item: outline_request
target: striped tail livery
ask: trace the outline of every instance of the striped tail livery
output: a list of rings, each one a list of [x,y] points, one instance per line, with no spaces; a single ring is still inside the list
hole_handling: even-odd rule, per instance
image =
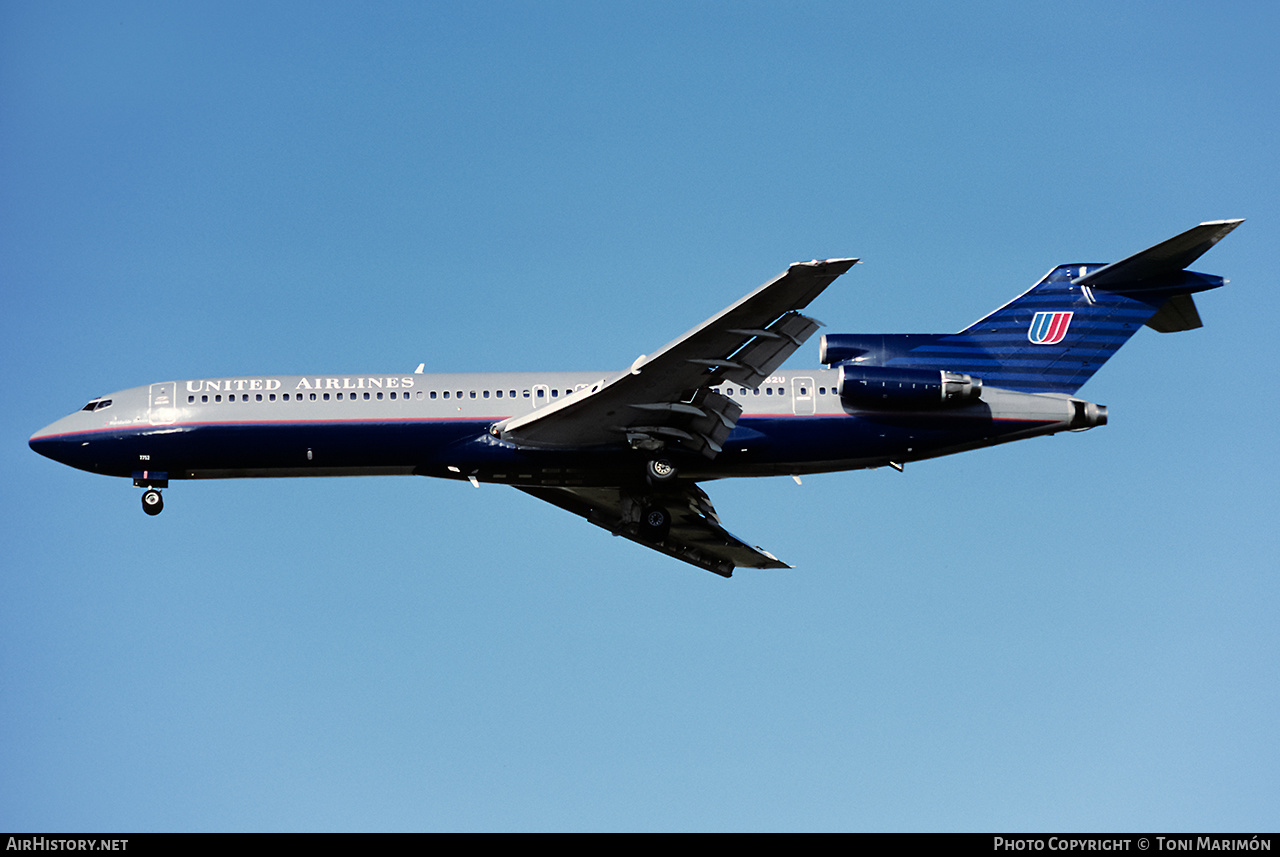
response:
[[[940,370],[980,377],[985,385],[1022,392],[1074,394],[1143,324],[1163,333],[1187,330],[1202,326],[1192,294],[1223,286],[1224,278],[1188,271],[1187,267],[1243,221],[1238,219],[1205,222],[1173,238],[1112,264],[1080,263],[1057,266],[1027,292],[957,334],[835,335],[824,336],[822,361],[833,366],[841,365]]]

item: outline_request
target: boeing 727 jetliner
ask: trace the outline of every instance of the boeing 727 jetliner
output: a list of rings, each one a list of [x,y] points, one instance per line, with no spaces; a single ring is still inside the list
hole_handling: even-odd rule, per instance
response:
[[[857,259],[800,262],[677,339],[619,371],[469,374],[407,373],[229,377],[159,382],[102,396],[30,437],[30,447],[44,456],[89,472],[132,478],[147,514],[159,514],[170,479],[412,474],[510,485],[619,535],[728,578],[735,567],[789,568],[773,555],[727,532],[699,483],[720,478],[804,474],[889,466],[1057,432],[1086,430],[1107,423],[1107,410],[1074,394],[1141,325],[1168,333],[1202,326],[1191,294],[1222,286],[1224,278],[1184,270],[1242,221],[1210,221],[1116,263],[1060,265],[1012,302],[955,334],[829,334],[820,338],[820,369],[779,369],[820,325],[800,312]]]

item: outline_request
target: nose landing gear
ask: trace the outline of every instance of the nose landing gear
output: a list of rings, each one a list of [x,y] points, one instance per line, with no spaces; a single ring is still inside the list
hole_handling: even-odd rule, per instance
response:
[[[163,509],[163,498],[159,490],[152,488],[144,492],[141,499],[144,512],[150,516],[158,515]]]
[[[141,500],[144,512],[150,516],[158,515],[163,509],[163,499],[158,489],[167,488],[169,483],[166,472],[154,471],[135,471],[133,475],[133,487],[141,487],[146,489],[143,494]]]

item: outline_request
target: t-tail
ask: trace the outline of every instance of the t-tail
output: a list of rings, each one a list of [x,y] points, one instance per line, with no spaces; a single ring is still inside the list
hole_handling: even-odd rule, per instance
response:
[[[1074,264],[1057,266],[1027,292],[957,334],[829,335],[822,337],[821,362],[847,367],[854,375],[857,367],[880,367],[913,370],[925,369],[970,376],[986,385],[1023,392],[1074,394],[1143,324],[1163,333],[1202,327],[1192,294],[1223,286],[1225,279],[1185,269],[1243,221],[1238,219],[1208,222],[1112,264]]]

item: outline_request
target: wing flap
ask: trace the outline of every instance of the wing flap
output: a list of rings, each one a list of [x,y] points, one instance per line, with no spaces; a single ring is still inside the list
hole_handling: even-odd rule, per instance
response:
[[[654,450],[663,449],[668,442],[678,441],[681,447],[713,459],[721,450],[721,446],[728,437],[742,412],[742,407],[735,401],[717,392],[704,389],[696,392],[691,404],[677,403],[631,405],[627,407],[650,414],[650,422],[662,422],[652,425],[627,424],[615,426],[614,430],[624,435],[628,445],[635,449]]]
[[[736,567],[785,569],[791,567],[763,549],[749,545],[723,528],[707,494],[694,484],[682,488],[661,492],[635,492],[613,487],[571,487],[517,486],[519,490],[571,512],[612,533],[682,561],[728,578]],[[645,518],[657,508],[669,515],[669,523],[656,531],[645,527]]]
[[[770,375],[821,326],[816,320],[796,312],[788,312],[767,327],[759,330],[734,331],[751,334],[751,338],[730,356],[722,374],[723,378],[746,387],[755,388]]]

